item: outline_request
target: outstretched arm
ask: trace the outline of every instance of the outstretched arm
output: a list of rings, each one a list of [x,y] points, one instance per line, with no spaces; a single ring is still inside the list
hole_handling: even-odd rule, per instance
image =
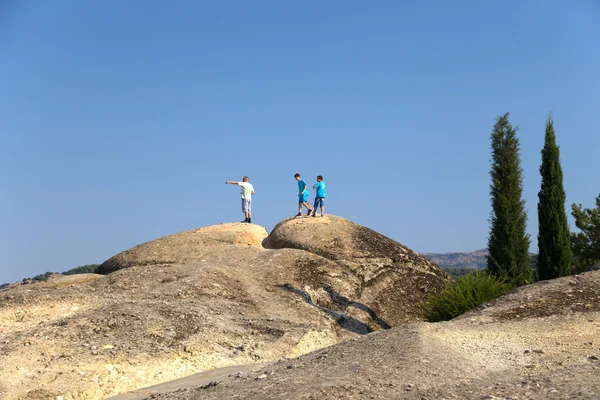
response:
[[[238,182],[236,181],[225,181],[225,184],[236,184],[237,186]]]

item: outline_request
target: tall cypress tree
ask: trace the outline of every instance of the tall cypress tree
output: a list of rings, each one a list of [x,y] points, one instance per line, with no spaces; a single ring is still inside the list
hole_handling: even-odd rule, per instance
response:
[[[498,117],[491,134],[492,160],[490,175],[492,180],[490,191],[492,210],[490,220],[491,225],[488,243],[488,269],[491,274],[503,277],[519,287],[532,281],[532,275],[529,266],[529,252],[530,238],[526,231],[527,216],[525,210],[525,202],[522,198],[523,185],[522,170],[520,163],[520,154],[519,141],[516,135],[517,128],[513,128],[508,118],[509,112]]]
[[[559,149],[557,145],[552,116],[547,117],[545,132],[545,143],[542,152],[542,161],[540,172],[542,179],[538,205],[538,222],[539,226],[538,237],[538,273],[541,280],[550,279],[569,275],[572,258],[570,234],[565,207],[566,196],[563,186],[563,175],[560,160]]]

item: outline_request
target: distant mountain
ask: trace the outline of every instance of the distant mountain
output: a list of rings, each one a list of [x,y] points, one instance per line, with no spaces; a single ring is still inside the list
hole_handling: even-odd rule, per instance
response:
[[[487,248],[470,252],[433,253],[420,253],[425,257],[434,262],[439,266],[445,269],[456,269],[463,268],[476,269],[483,269],[487,268],[487,261],[486,256],[489,254]]]

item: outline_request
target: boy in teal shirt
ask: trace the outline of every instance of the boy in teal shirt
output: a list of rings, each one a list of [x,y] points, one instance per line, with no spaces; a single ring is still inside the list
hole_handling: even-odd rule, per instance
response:
[[[310,204],[308,203],[308,199],[309,193],[306,182],[302,179],[299,173],[295,173],[294,177],[298,182],[299,193],[298,196],[299,197],[298,204],[298,214],[295,215],[296,218],[302,215],[302,206],[304,205],[307,209],[307,216],[311,215],[312,210]]]
[[[324,215],[324,206],[326,194],[326,186],[324,181],[323,183],[323,176],[319,175],[317,178],[317,183],[313,187],[316,191],[315,199],[314,204],[312,216],[316,217],[317,208],[320,206],[321,212],[321,217],[325,216]]]

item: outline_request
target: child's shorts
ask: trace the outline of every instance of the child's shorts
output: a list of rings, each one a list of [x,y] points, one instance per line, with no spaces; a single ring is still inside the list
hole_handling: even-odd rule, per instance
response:
[[[308,196],[308,194],[304,194],[306,195],[299,196],[299,203],[304,203],[308,201],[309,194]]]
[[[246,212],[250,213],[251,211],[251,200],[242,198],[242,212],[246,213]]]
[[[319,207],[324,207],[325,199],[324,197],[315,197],[314,206],[315,209]]]

